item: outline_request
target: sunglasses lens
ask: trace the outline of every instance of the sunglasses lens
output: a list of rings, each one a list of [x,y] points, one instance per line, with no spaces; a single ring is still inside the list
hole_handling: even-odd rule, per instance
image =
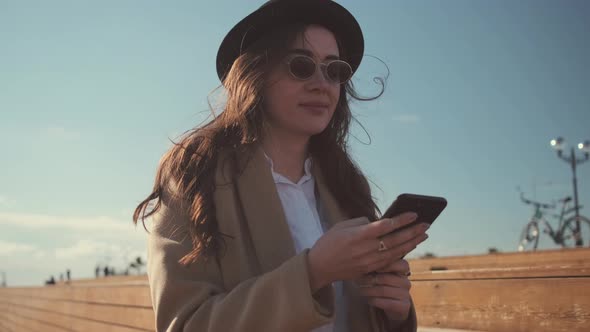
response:
[[[326,79],[334,83],[342,84],[348,81],[352,75],[352,69],[347,62],[339,60],[335,60],[328,63],[327,65],[321,64],[323,73]],[[312,77],[317,69],[317,65],[312,58],[305,56],[294,56],[288,63],[291,74],[296,78],[302,80],[306,80]]]
[[[298,56],[291,59],[289,67],[292,74],[299,79],[307,79],[311,77],[314,73],[316,69],[316,66],[312,59],[302,56]]]
[[[334,82],[341,84],[349,80],[352,75],[352,70],[350,66],[346,62],[342,61],[333,61],[328,65],[326,69],[326,73],[329,79]]]

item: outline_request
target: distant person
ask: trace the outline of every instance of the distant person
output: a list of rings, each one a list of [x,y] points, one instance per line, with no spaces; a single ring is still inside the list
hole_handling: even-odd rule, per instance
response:
[[[95,268],[95,278],[99,278],[100,274],[100,267],[98,264]]]
[[[66,279],[68,283],[71,281],[71,273],[70,269],[67,269],[66,272]]]
[[[148,246],[148,275],[158,331],[248,331],[265,332],[288,331],[349,331],[353,332],[416,331],[417,319],[410,295],[409,263],[401,258],[426,239],[424,224],[399,232],[390,232],[417,219],[415,213],[407,213],[393,219],[380,219],[368,181],[349,155],[347,139],[352,118],[349,101],[360,100],[350,80],[360,64],[364,51],[364,40],[360,26],[350,12],[335,2],[327,0],[271,0],[235,25],[223,40],[217,53],[216,70],[224,88],[225,98],[221,112],[209,122],[189,132],[161,158],[152,192],[136,208],[133,218],[136,223],[152,215]]]
[[[111,274],[110,273],[108,266],[106,266],[105,265],[104,270],[103,272],[105,277],[107,277]]]
[[[49,280],[47,280],[45,284],[48,285],[54,285],[56,284],[55,280],[53,276],[50,276]]]

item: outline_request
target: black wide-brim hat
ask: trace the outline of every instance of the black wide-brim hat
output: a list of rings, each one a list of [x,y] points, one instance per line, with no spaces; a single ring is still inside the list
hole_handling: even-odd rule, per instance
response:
[[[235,25],[225,37],[218,50],[216,64],[218,77],[223,81],[236,59],[252,44],[267,32],[282,25],[299,22],[310,24],[318,24],[330,30],[336,37],[340,44],[346,52],[346,58],[355,73],[363,57],[364,47],[364,40],[360,26],[352,14],[342,6],[331,0],[270,0]]]

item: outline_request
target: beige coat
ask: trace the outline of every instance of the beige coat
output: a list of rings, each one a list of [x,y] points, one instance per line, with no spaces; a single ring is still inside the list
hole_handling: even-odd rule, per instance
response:
[[[214,198],[217,221],[221,232],[233,238],[226,238],[226,252],[220,259],[191,265],[186,269],[177,262],[192,249],[187,228],[186,204],[171,191],[163,195],[161,208],[150,221],[151,225],[148,248],[148,273],[156,321],[157,331],[231,332],[246,331],[258,332],[273,331],[308,331],[332,321],[334,302],[332,290],[327,286],[327,300],[316,301],[310,291],[307,264],[308,249],[296,256],[292,239],[270,169],[261,149],[257,148],[251,160],[239,159],[240,165],[246,165],[244,172],[238,177],[234,184],[230,183],[232,168],[228,162],[224,168],[217,167]],[[348,301],[349,314],[348,321],[349,331],[386,331],[377,318],[377,310],[371,307],[358,294],[358,288],[351,282],[345,282],[344,291]],[[347,219],[324,183],[321,172],[315,165],[312,170],[316,181],[316,191],[322,208],[321,215],[331,224]],[[412,306],[411,316],[399,331],[416,331],[416,313]]]

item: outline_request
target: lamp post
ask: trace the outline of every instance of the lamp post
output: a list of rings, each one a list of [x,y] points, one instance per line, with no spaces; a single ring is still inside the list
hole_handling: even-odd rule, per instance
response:
[[[578,201],[577,178],[576,172],[577,166],[589,160],[590,156],[590,140],[587,140],[582,143],[579,143],[577,147],[583,152],[585,157],[578,159],[576,156],[574,147],[572,146],[569,156],[564,156],[563,151],[565,148],[565,140],[561,137],[551,140],[550,144],[557,152],[558,157],[570,164],[573,174],[574,203],[575,204],[576,228],[574,235],[576,239],[576,246],[583,246],[582,239],[580,235],[579,206]]]

